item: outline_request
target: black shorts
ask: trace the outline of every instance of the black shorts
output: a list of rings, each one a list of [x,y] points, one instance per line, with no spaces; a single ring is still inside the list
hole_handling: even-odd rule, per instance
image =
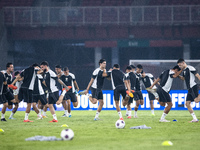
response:
[[[198,98],[199,91],[198,90],[198,86],[196,85],[194,86],[188,90],[188,95],[187,93],[186,101],[191,101],[192,103],[197,96]]]
[[[57,92],[49,93],[48,100],[48,104],[56,104],[57,100],[58,102],[59,96],[59,91],[55,91]]]
[[[120,86],[116,87],[116,89],[114,91],[114,99],[115,101],[119,101],[120,93],[122,96],[124,100],[126,96],[126,90],[125,86]]]
[[[143,100],[143,96],[141,91],[136,91],[132,94],[134,95],[134,99],[135,101],[142,100]]]
[[[32,103],[33,101],[33,91],[28,89],[29,88],[21,88],[20,90],[22,95],[22,99],[20,96],[19,100],[24,99],[24,102],[28,103]]]
[[[21,102],[23,99],[23,91],[21,87],[19,90],[18,96],[18,100]]]
[[[8,102],[8,105],[12,105],[14,104],[10,101],[14,99],[14,96],[10,90],[9,92],[8,92],[4,94],[3,93],[3,98],[6,99],[4,100]]]
[[[155,100],[155,98],[154,94],[150,93],[152,92],[146,91],[148,92],[149,100]]]
[[[98,100],[103,100],[103,94],[101,89],[99,89],[91,88],[92,96],[92,98],[96,98]]]
[[[168,93],[165,91],[160,87],[158,87],[157,90],[157,92],[159,96],[159,101],[162,102],[171,102],[171,98],[169,94],[170,93]]]
[[[4,94],[0,95],[0,104],[3,104],[7,102],[7,101],[4,95],[2,95]]]
[[[47,100],[45,94],[41,95],[33,95],[33,101],[34,103],[38,103],[38,100],[40,100],[42,104],[42,105],[46,105],[47,104]]]
[[[75,93],[67,92],[65,95],[63,100],[71,100],[71,102],[77,102],[76,94]]]

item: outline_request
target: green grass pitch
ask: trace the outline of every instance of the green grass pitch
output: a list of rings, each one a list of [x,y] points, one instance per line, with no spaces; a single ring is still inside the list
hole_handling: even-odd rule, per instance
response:
[[[146,111],[138,110],[138,118],[126,119],[125,115],[125,111],[122,111],[126,125],[124,129],[115,129],[115,123],[118,119],[118,115],[116,111],[101,111],[100,116],[101,120],[97,121],[93,121],[96,111],[72,111],[72,118],[61,118],[63,112],[59,111],[56,112],[59,123],[49,123],[48,121],[52,120],[52,115],[47,111],[48,118],[41,120],[36,120],[36,114],[32,111],[29,116],[29,119],[35,121],[32,123],[24,123],[23,121],[25,112],[17,112],[14,117],[18,119],[14,120],[9,120],[6,122],[0,122],[0,128],[4,129],[5,133],[0,133],[0,150],[59,150],[63,149],[68,150],[133,150],[168,150],[166,149],[175,150],[200,150],[200,123],[188,123],[192,118],[188,111],[171,111],[166,118],[172,122],[169,123],[159,123],[159,119],[163,111],[155,111],[156,116],[152,117],[150,111]],[[74,131],[75,135],[74,139],[71,141],[47,141],[43,142],[37,141],[25,141],[25,138],[31,137],[36,135],[53,136],[60,138],[60,132],[66,128],[61,127],[62,124],[66,124]],[[144,125],[144,124],[153,128],[151,129],[128,129],[132,126]],[[166,140],[173,142],[173,146],[161,146],[161,143]],[[200,118],[200,111],[195,111],[198,118]],[[7,119],[10,112],[6,112]],[[177,122],[173,122],[173,118],[179,121]]]

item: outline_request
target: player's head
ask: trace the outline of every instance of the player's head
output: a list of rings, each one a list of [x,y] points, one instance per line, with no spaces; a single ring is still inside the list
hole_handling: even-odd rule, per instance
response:
[[[180,58],[177,62],[178,66],[182,69],[186,68],[187,64],[186,64],[184,59]]]
[[[131,72],[132,68],[129,66],[127,66],[125,70],[126,70],[126,73]]]
[[[49,65],[47,61],[42,61],[44,62],[41,62],[40,66],[43,71],[46,72],[47,69],[48,71],[48,67]]]
[[[68,75],[69,71],[68,67],[64,67],[63,70],[66,75],[67,73]]]
[[[135,72],[136,67],[134,65],[130,65],[131,69],[132,67],[132,72]]]
[[[101,59],[100,58],[99,63],[100,68],[106,68],[106,60],[105,59]]]
[[[14,75],[15,77],[20,75],[20,72],[19,71],[15,71]]]
[[[13,72],[14,71],[14,67],[12,63],[10,63],[10,62],[6,64],[6,70],[10,72]]]
[[[141,73],[143,69],[143,66],[140,64],[138,64],[136,70],[137,73]]]
[[[55,68],[56,73],[59,74],[62,72],[62,68],[61,65],[56,65]]]
[[[113,67],[113,69],[118,69],[119,70],[120,69],[120,65],[118,64],[114,64]]]
[[[143,78],[146,76],[145,72],[142,70],[141,74]]]
[[[32,67],[39,67],[39,64],[35,63],[30,66]]]
[[[175,72],[175,73],[181,70],[181,68],[177,65],[175,66],[174,66],[172,70],[176,71]]]

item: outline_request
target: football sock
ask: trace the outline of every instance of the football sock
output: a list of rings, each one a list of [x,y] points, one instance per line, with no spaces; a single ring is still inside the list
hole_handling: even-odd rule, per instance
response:
[[[168,115],[165,113],[163,113],[161,117],[161,120],[166,119],[164,118]]]
[[[137,116],[137,111],[134,111],[134,116]]]
[[[43,116],[46,116],[46,112],[44,110],[43,112]]]
[[[151,113],[154,114],[154,109],[153,110],[152,108]]]
[[[131,116],[132,115],[132,111],[128,111],[128,116]]]
[[[120,112],[122,111],[118,112],[119,118],[122,118],[122,113]]]
[[[191,114],[193,118],[193,119],[197,120],[197,118],[194,112],[192,113]]]
[[[5,114],[2,113],[1,115],[1,119],[5,118]]]
[[[68,114],[68,110],[65,110],[65,115],[67,115]]]
[[[11,112],[10,118],[12,118],[14,114],[15,113]]]
[[[57,120],[56,114],[53,114],[53,119]]]
[[[23,120],[28,120],[28,117],[29,113],[25,113],[25,119]]]
[[[101,113],[97,111],[95,117],[96,118],[100,117],[99,116],[99,113]]]

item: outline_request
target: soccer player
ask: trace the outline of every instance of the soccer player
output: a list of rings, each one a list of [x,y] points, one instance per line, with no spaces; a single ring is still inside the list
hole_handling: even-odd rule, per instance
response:
[[[91,88],[92,96],[89,96],[89,100],[94,104],[98,103],[97,102],[97,100],[99,100],[99,104],[94,120],[97,121],[95,120],[100,120],[99,117],[99,115],[102,109],[104,103],[103,100],[103,95],[102,91],[104,80],[107,75],[108,74],[104,75],[103,74],[104,69],[105,71],[106,65],[106,60],[104,59],[100,59],[99,61],[99,65],[100,67],[96,69],[95,69],[93,73],[90,81],[85,91],[84,90],[84,94],[87,94],[89,90],[90,86]]]
[[[136,82],[139,82],[140,81],[136,79],[136,76],[134,72],[135,70],[135,68],[132,64],[132,68],[131,66],[127,66],[126,69],[127,78],[129,85],[130,83],[131,92],[132,90],[134,91],[136,90]],[[129,116],[126,118],[131,119],[131,103],[133,103],[133,99],[135,100],[139,100],[139,99],[138,95],[134,92],[134,94],[133,92],[134,98],[132,97],[130,97],[127,105],[126,116]],[[140,83],[137,83],[137,85],[138,84]]]
[[[141,79],[145,87],[145,88],[149,88],[151,86],[155,79],[154,78],[152,74],[150,73],[145,73],[143,70],[142,74]],[[150,102],[151,114],[153,116],[155,116],[154,111],[154,106],[153,101],[157,98],[158,98],[157,92],[156,94],[155,92],[156,96],[155,98],[155,95],[150,92],[147,90]],[[156,86],[155,85],[152,89],[156,90]]]
[[[142,90],[141,85],[141,73],[143,70],[143,68],[141,64],[138,64],[136,68],[136,74],[135,72],[136,76],[136,81],[137,79],[136,84],[136,88],[135,95],[138,95],[136,96],[138,97],[133,99],[137,102],[136,103],[134,110],[135,110],[134,113],[134,118],[138,118],[137,113],[139,105],[143,105],[144,103],[143,96],[141,90]]]
[[[186,105],[188,110],[192,116],[193,118],[193,120],[189,122],[198,122],[198,120],[191,106],[191,102],[195,101],[197,104],[200,100],[200,94],[198,92],[198,87],[195,81],[195,77],[197,77],[199,81],[200,79],[200,75],[199,75],[194,67],[186,64],[185,60],[181,58],[177,62],[178,66],[183,70],[183,76],[178,76],[180,79],[185,80],[186,85],[188,90],[188,93],[186,99]]]
[[[14,102],[15,104],[15,108],[17,107],[18,109],[18,103],[15,103],[15,102],[16,102],[14,98],[14,96],[12,90],[13,89],[8,88],[8,85],[12,83],[12,73],[14,69],[14,67],[12,63],[7,63],[6,66],[6,70],[3,70],[2,72],[4,75],[6,80],[6,84],[3,85],[3,99],[5,99],[4,102],[2,110],[1,119],[1,121],[6,121],[5,116],[6,109],[8,106],[8,109],[12,109],[13,105],[13,101]]]
[[[20,89],[20,93],[22,96],[24,100],[27,104],[26,112],[25,113],[25,117],[23,122],[34,122],[28,119],[28,118],[31,108],[31,106],[33,102],[33,92],[35,80],[37,73],[39,70],[38,64],[34,64],[29,67],[23,70],[20,74],[21,75],[17,77],[12,83],[12,85],[16,83],[17,81],[22,80],[23,80],[23,82]],[[37,107],[33,106],[35,107],[33,107],[36,113],[37,113],[39,118],[42,119],[42,116],[37,108]],[[21,97],[20,100],[22,99]]]
[[[43,107],[45,111],[46,109],[48,107],[47,105],[47,101],[44,88],[43,87],[43,83],[42,85],[43,80],[44,80],[42,75],[40,74],[39,73],[43,73],[43,71],[42,70],[38,71],[37,77],[36,75],[33,91],[33,108],[35,111],[35,107],[37,111],[37,108],[36,104],[38,103],[39,114],[41,114],[42,110]],[[43,117],[44,118],[46,118],[46,112],[44,111],[43,113],[45,114]],[[41,116],[38,116],[38,119],[43,119],[39,117]]]
[[[9,119],[16,119],[14,118],[13,117],[17,110],[19,105],[19,100],[18,96],[20,87],[21,87],[22,81],[17,81],[15,84],[15,87],[16,85],[17,89],[13,90],[13,94],[16,101],[15,106],[12,111],[10,116]],[[15,78],[14,77],[12,81],[14,81],[19,75],[20,77],[20,72],[18,71],[17,70],[14,74]]]
[[[53,120],[49,122],[58,122],[55,112],[55,110],[53,106],[54,103],[55,105],[59,98],[59,91],[56,85],[56,80],[58,80],[58,78],[54,72],[49,68],[49,65],[47,61],[43,61],[40,65],[40,66],[44,73],[44,79],[43,83],[47,86],[48,90],[49,97],[48,98],[48,102],[50,111],[53,116]]]
[[[64,108],[65,110],[65,114],[61,117],[71,117],[71,108],[70,106],[72,101],[74,107],[77,107],[78,105],[77,96],[76,98],[75,89],[76,86],[76,90],[79,91],[79,88],[75,78],[75,75],[69,72],[69,71],[68,67],[64,67],[63,71],[64,73],[65,74],[61,75],[60,80],[62,80],[63,83],[67,86],[71,86],[72,88],[65,94],[64,99],[62,103],[62,104],[67,102],[68,103],[68,112],[67,114],[67,109],[65,108]]]
[[[62,103],[64,110],[64,115],[63,113],[62,117],[67,117],[68,111],[68,109],[71,109],[71,105],[70,107],[66,102],[67,101],[62,101]],[[57,74],[58,79],[60,79],[60,77],[65,73],[63,73],[61,65],[56,65],[55,67],[55,71]],[[58,80],[56,84],[60,92],[61,90],[62,92],[62,86],[59,82]]]
[[[119,100],[121,94],[123,98],[123,106],[125,106],[128,102],[129,96],[125,96],[127,95],[126,92],[126,87],[130,93],[131,91],[130,86],[127,80],[127,78],[124,73],[120,70],[120,68],[119,64],[114,64],[113,69],[111,70],[106,74],[105,70],[104,73],[109,77],[111,77],[111,81],[114,92],[114,98],[116,106],[116,107],[120,120],[124,120],[123,119],[120,107],[119,106]]]
[[[159,96],[159,102],[161,106],[165,106],[167,102],[167,107],[165,107],[164,111],[159,121],[160,122],[171,122],[165,119],[165,118],[171,109],[172,107],[172,103],[171,98],[169,94],[170,90],[172,85],[173,79],[179,76],[182,70],[180,69],[178,65],[173,68],[174,69],[169,69],[162,72],[160,76],[156,79],[150,87],[151,90],[158,82],[160,82],[160,86],[158,86],[157,91],[157,92]]]

